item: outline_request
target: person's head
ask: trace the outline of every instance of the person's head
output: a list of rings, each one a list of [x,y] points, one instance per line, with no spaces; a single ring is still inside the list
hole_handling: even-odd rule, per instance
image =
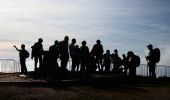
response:
[[[55,40],[54,44],[57,45],[58,45],[58,40]]]
[[[118,53],[118,50],[116,49],[115,48],[114,53]]]
[[[96,43],[99,44],[102,42],[100,40],[96,40]]]
[[[130,51],[126,54],[131,57],[132,56],[135,54],[131,51]]]
[[[23,43],[21,46],[22,49],[25,49],[25,45]]]
[[[44,41],[42,40],[44,39],[40,38],[39,37],[38,42],[42,43]]]
[[[125,58],[127,56],[124,54],[122,54],[122,57]]]
[[[67,36],[65,36],[64,39],[64,41],[68,42],[69,41],[69,37]]]
[[[85,46],[86,45],[86,41],[82,41],[82,46]]]
[[[74,37],[72,40],[73,45],[74,44],[76,43],[76,39]]]
[[[152,44],[150,44],[146,47],[148,47],[148,50],[152,50],[153,48]]]
[[[110,50],[106,50],[106,53],[109,54],[110,54]]]
[[[77,44],[76,46],[77,50],[79,47]]]

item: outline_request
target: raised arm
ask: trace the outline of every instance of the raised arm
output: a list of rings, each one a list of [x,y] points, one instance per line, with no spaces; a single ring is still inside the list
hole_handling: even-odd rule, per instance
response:
[[[18,51],[21,51],[14,45],[13,47]]]

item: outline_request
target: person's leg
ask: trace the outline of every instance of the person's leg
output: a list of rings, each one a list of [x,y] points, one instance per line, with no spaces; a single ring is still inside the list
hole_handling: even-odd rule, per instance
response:
[[[38,70],[37,69],[38,57],[34,57],[34,67],[35,65],[34,71]]]
[[[63,69],[64,64],[64,60],[63,57],[60,57],[61,62],[60,63],[62,71],[64,68]]]
[[[38,57],[39,61],[39,69],[41,67],[43,62],[42,61],[42,55],[41,55]]]
[[[23,63],[24,62],[20,59],[21,70],[21,74],[24,74]]]
[[[80,71],[85,71],[85,65],[84,58],[81,58],[81,66]]]
[[[156,78],[156,75],[155,71],[156,63],[152,63],[152,78]]]
[[[26,61],[24,59],[23,64],[24,75],[25,74],[29,73],[27,72]]]
[[[101,69],[102,72],[103,70],[103,63],[102,59],[103,61],[102,56],[99,57],[99,62]]]
[[[105,66],[105,71],[108,72],[110,71],[110,69],[108,65],[108,63],[106,63]]]
[[[152,77],[152,66],[150,62],[148,63],[149,71],[149,77]]]
[[[25,59],[20,59],[21,67],[21,73],[23,74],[27,74],[26,61]]]
[[[136,66],[134,66],[133,71],[133,78],[136,79]]]
[[[75,56],[71,56],[72,60],[72,67],[71,71],[75,71],[76,65],[76,57]]]

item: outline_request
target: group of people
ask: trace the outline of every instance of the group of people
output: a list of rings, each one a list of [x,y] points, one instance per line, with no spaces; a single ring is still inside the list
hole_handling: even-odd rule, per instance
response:
[[[57,71],[67,71],[67,65],[70,58],[71,58],[72,65],[71,67],[71,71],[92,72],[96,71],[97,70],[103,72],[103,71],[108,72],[112,71],[118,73],[123,72],[126,76],[128,71],[129,69],[129,73],[128,75],[133,78],[137,77],[136,76],[136,69],[140,64],[140,57],[135,54],[131,51],[128,52],[127,55],[125,54],[122,55],[122,60],[119,56],[117,48],[116,50],[115,48],[114,53],[110,54],[110,50],[106,50],[104,54],[104,50],[100,40],[97,40],[91,51],[89,49],[87,45],[86,46],[86,41],[82,41],[80,47],[76,44],[76,40],[74,37],[71,41],[71,44],[69,44],[69,37],[65,36],[63,41],[60,41],[56,40],[53,45],[49,47],[49,51],[44,51],[43,48],[43,43],[42,45],[43,39],[41,38],[37,40],[39,41],[35,43],[32,47],[31,58],[34,59],[35,72],[39,70],[40,69],[44,71],[45,72],[55,73]],[[151,44],[147,46],[150,51],[149,55],[146,58],[147,62],[148,60],[149,72],[151,77],[156,77],[155,73],[155,69],[156,63],[158,63],[160,59],[160,52],[158,48],[154,49],[153,48]],[[14,46],[19,52],[21,67],[21,73],[26,74],[27,74],[27,70],[25,62],[27,60],[25,59],[29,57],[29,54],[27,50],[25,50],[25,46],[23,43],[21,46],[21,50],[20,50],[15,46]],[[59,67],[58,61],[60,58],[60,65]],[[39,63],[39,67],[37,67],[38,61]]]

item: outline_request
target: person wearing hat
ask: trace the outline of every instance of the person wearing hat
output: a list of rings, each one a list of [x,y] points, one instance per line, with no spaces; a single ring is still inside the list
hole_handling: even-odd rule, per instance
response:
[[[38,42],[35,43],[31,48],[32,48],[32,52],[31,59],[34,59],[34,64],[35,68],[34,68],[36,72],[37,68],[37,64],[39,60],[39,69],[41,65],[42,67],[42,57],[43,49],[43,45],[42,44],[43,40],[44,39],[40,38],[39,37]]]
[[[156,78],[155,69],[156,63],[155,59],[155,55],[154,50],[152,44],[149,44],[147,47],[149,51],[149,52],[148,56],[145,57],[148,63],[149,71],[149,76],[153,78]]]

